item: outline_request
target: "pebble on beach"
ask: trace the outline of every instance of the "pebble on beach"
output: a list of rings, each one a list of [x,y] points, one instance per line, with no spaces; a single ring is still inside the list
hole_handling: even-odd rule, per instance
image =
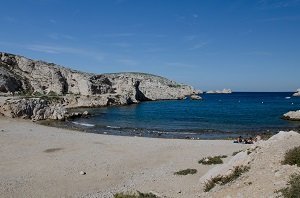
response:
[[[80,175],[86,175],[86,172],[82,171],[80,171]]]

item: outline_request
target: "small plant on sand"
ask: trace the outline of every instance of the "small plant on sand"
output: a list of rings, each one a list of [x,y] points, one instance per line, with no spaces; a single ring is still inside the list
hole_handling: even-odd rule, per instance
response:
[[[114,194],[114,198],[158,198],[157,196],[152,193],[143,193],[138,191],[137,193],[118,193]]]
[[[285,198],[296,198],[300,197],[300,175],[298,174],[293,174],[292,176],[291,174],[290,180],[288,182],[288,186],[285,188],[275,191],[275,193],[281,193],[281,195]]]
[[[222,179],[221,185],[224,185],[235,180],[239,177],[244,173],[248,171],[249,171],[250,167],[248,166],[237,166],[232,173],[226,176],[223,176]]]
[[[176,175],[181,175],[196,174],[197,172],[197,170],[195,169],[184,169],[186,170],[181,170],[174,173]]]
[[[204,188],[204,192],[208,192],[213,188],[222,180],[222,176],[220,175],[217,176],[213,178],[212,178],[206,182],[205,181]]]
[[[300,145],[299,147],[295,147],[292,149],[286,152],[285,157],[284,155],[284,160],[282,162],[283,165],[287,165],[285,164],[292,165],[297,165],[299,168],[300,164]]]
[[[222,158],[226,158],[228,156],[224,155],[219,155],[221,156],[217,156],[211,157],[211,156],[203,158],[197,162],[200,164],[208,165],[217,164],[222,164],[223,162]]]
[[[232,156],[234,156],[239,153],[243,151],[244,150],[238,150],[240,151],[236,151],[232,153]]]
[[[232,173],[228,175],[222,176],[219,175],[215,177],[210,180],[207,181],[204,186],[204,191],[207,192],[209,191],[216,186],[216,184],[224,185],[235,180],[239,177],[245,172],[249,171],[250,167],[246,166],[239,166],[235,167]]]

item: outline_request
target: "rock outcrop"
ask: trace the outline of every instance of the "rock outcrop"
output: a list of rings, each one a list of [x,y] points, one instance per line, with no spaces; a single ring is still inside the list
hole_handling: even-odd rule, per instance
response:
[[[201,96],[194,94],[190,96],[191,100],[201,100],[203,98]]]
[[[284,114],[283,117],[285,119],[295,121],[300,121],[300,110],[296,110],[298,111],[290,111]]]
[[[277,197],[280,195],[275,192],[285,187],[291,175],[295,173],[300,173],[300,167],[288,165],[282,165],[282,161],[284,160],[285,153],[289,150],[300,145],[300,134],[294,131],[286,132],[281,131],[266,141],[261,140],[251,146],[246,150],[239,153],[233,157],[227,162],[221,165],[218,165],[209,170],[205,175],[200,178],[199,185],[204,187],[204,183],[218,176],[225,176],[231,174],[236,167],[249,167],[249,171],[239,174],[238,177],[223,185],[218,184],[208,192],[202,192],[198,197]]]
[[[230,89],[225,89],[221,90],[211,91],[213,90],[209,91],[205,92],[208,94],[228,94],[232,93],[232,90]]]
[[[300,89],[297,89],[295,93],[294,92],[293,96],[300,96]]]
[[[0,97],[0,114],[6,116],[6,117],[17,118],[30,119],[34,121],[45,120],[61,120],[72,119],[80,117],[89,117],[90,115],[88,111],[81,112],[79,111],[75,111],[69,112],[65,106],[65,102],[64,98],[52,97],[33,98],[29,98],[9,97],[11,98],[4,97]],[[7,98],[4,101],[3,98]]]
[[[22,93],[39,95],[52,94],[60,95],[64,97],[67,105],[71,107],[77,107],[81,106],[90,107],[110,105],[118,105],[136,103],[141,101],[160,100],[181,99],[188,95],[197,94],[200,92],[189,86],[180,84],[162,77],[149,74],[139,73],[125,73],[103,74],[98,75],[76,71],[52,63],[48,63],[41,61],[35,61],[21,56],[5,53],[0,53],[0,92]]]
[[[67,111],[63,106],[62,104],[58,103],[57,104],[53,104],[46,100],[39,98],[23,98],[21,99],[13,98],[5,101],[3,105],[1,105],[0,109],[0,113],[4,115],[5,116],[13,118],[18,118],[31,119],[36,121],[39,120],[51,119],[52,120],[64,120],[66,117]]]

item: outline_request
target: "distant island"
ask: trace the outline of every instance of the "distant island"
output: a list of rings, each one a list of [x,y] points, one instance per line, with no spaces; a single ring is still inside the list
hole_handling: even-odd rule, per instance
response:
[[[230,89],[224,89],[222,90],[217,90],[214,91],[212,90],[204,92],[207,94],[231,94],[232,92],[232,90]]]
[[[300,96],[300,89],[297,89],[295,93],[294,92],[293,96]]]

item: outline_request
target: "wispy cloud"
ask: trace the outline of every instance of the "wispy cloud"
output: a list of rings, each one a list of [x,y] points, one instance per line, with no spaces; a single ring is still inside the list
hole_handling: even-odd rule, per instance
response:
[[[178,62],[168,62],[164,64],[168,66],[168,67],[179,68],[193,68],[197,66],[191,64]]]
[[[117,62],[125,65],[134,66],[138,65],[138,61],[137,60],[129,59],[118,59]]]
[[[300,5],[300,0],[260,0],[258,3],[258,7],[261,9],[276,9],[289,7],[298,6]]]
[[[25,45],[25,48],[29,50],[46,53],[55,54],[74,54],[84,56],[91,57],[99,61],[103,60],[104,58],[104,54],[97,52],[89,50],[79,48],[67,47],[57,46],[47,45],[35,44],[31,44],[29,45]]]
[[[68,47],[55,45],[41,44],[22,44],[18,43],[6,42],[0,41],[0,46],[6,46],[28,50],[38,52],[49,54],[70,54],[82,56],[86,57],[91,58],[100,62],[101,61],[105,58],[107,54],[97,51],[88,49],[80,48]]]
[[[53,24],[56,24],[58,22],[54,19],[49,19],[49,22]]]
[[[118,42],[114,43],[111,43],[112,46],[123,48],[127,48],[132,46],[132,44],[125,42]]]
[[[127,1],[125,0],[115,0],[115,4],[122,4],[123,3]]]
[[[208,44],[210,42],[202,42],[194,44],[191,48],[188,49],[190,50],[196,50],[202,48]]]
[[[47,36],[52,39],[57,40],[75,40],[75,37],[74,37],[70,35],[64,34],[54,33],[50,33],[52,34],[48,34]]]
[[[300,20],[300,16],[284,16],[280,17],[276,17],[268,18],[261,20],[264,22],[269,22],[284,21],[296,21]]]
[[[198,36],[194,35],[187,35],[182,38],[186,41],[192,41],[198,38]]]
[[[110,38],[127,37],[131,37],[136,35],[133,33],[112,33],[110,34],[103,34],[95,35],[95,37],[99,37]]]
[[[5,16],[1,18],[3,19],[2,20],[6,22],[12,23],[16,22],[16,19],[14,17],[10,16]]]
[[[267,51],[251,51],[253,52],[249,52],[248,55],[252,55],[263,56],[272,56],[272,53]]]
[[[148,53],[152,53],[165,51],[165,49],[160,47],[152,47],[145,49],[144,52]]]

